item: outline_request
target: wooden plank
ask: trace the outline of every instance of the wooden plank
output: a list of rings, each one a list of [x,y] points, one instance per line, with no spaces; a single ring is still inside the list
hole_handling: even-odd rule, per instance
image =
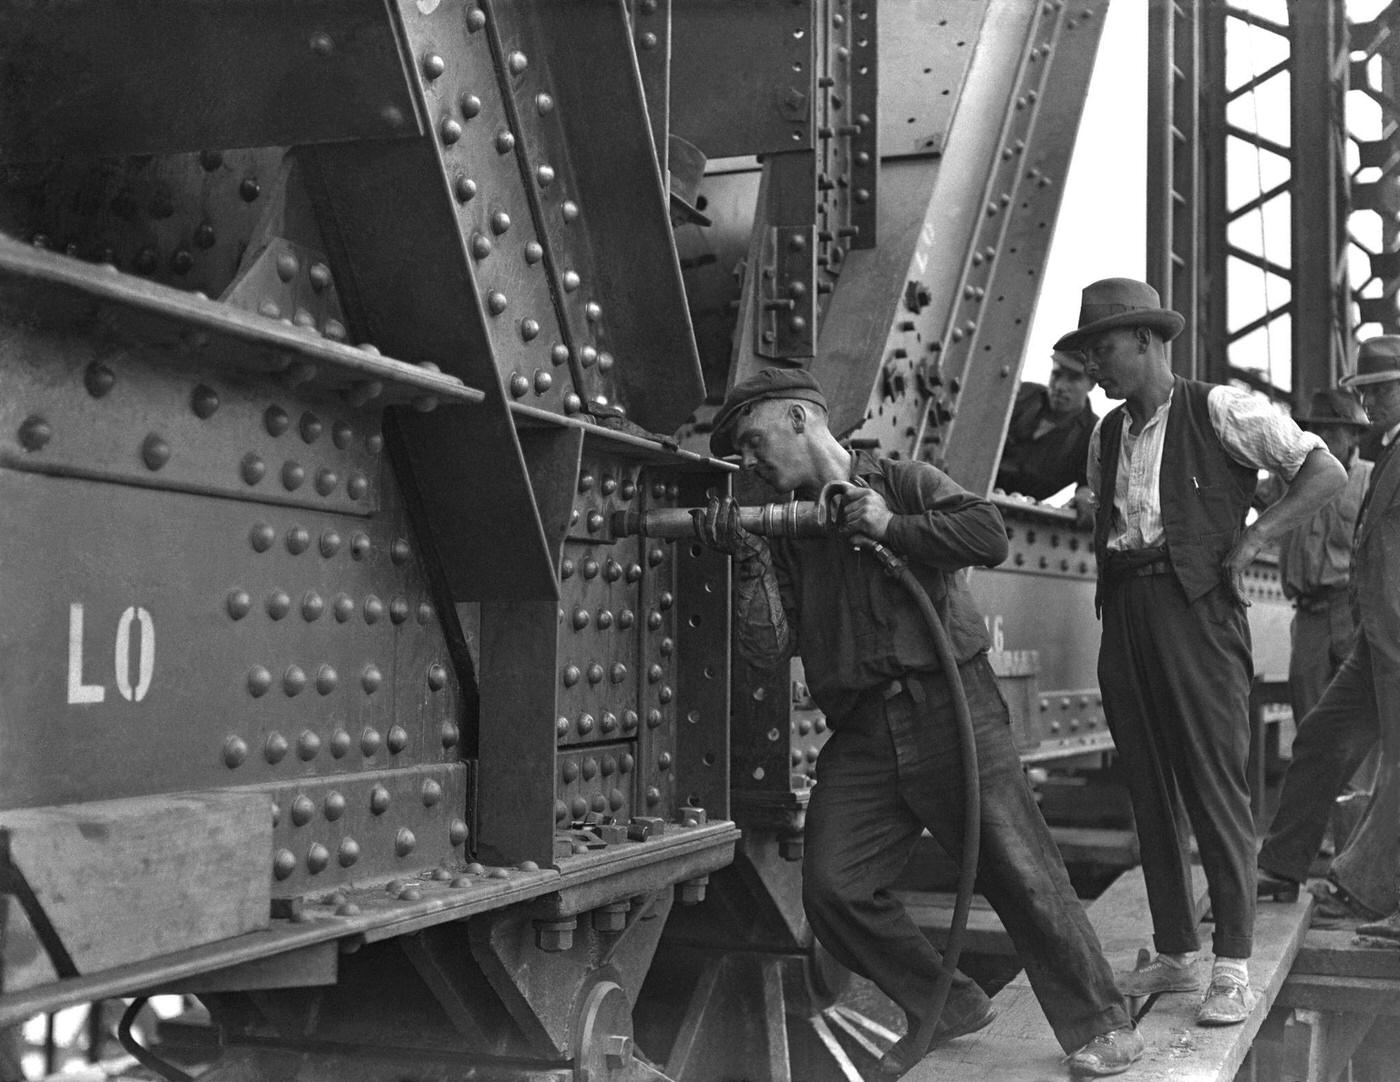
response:
[[[156,796],[0,811],[0,827],[9,832],[11,859],[26,880],[81,975],[267,928],[269,923],[272,841],[271,809],[266,794],[251,790]],[[25,968],[36,982],[54,976],[47,966]],[[7,992],[20,991],[20,986],[7,980]],[[12,920],[20,909],[12,904]]]
[[[1201,1028],[1194,1023],[1199,993],[1158,996],[1138,1024],[1148,1049],[1131,1073],[1136,1082],[1231,1082],[1279,990],[1305,930],[1312,900],[1307,894],[1296,905],[1261,904],[1255,930],[1255,954],[1250,964],[1251,982],[1258,999],[1249,1019],[1240,1026]],[[1000,1082],[1039,1082],[1064,1076],[1064,1057],[1022,972],[995,997],[999,1017],[983,1031],[958,1040],[929,1056],[905,1076],[906,1082],[953,1082],[970,1078],[995,1078]],[[1099,935],[1109,961],[1115,970],[1132,969],[1139,948],[1150,945],[1151,924],[1141,868],[1124,873],[1089,908],[1089,917]],[[1198,897],[1205,902],[1198,878]]]
[[[1359,942],[1353,929],[1310,929],[1305,934],[1302,945],[1290,971],[1291,976],[1306,974],[1400,980],[1400,946],[1379,946],[1371,942]]]
[[[1348,1012],[1373,1015],[1400,1016],[1400,981],[1382,979],[1292,974],[1284,983],[1278,1000],[1280,1004],[1294,1008],[1333,1012]]]

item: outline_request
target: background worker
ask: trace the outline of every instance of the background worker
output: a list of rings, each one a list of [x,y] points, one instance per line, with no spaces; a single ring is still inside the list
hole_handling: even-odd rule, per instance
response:
[[[1380,431],[1380,447],[1359,512],[1352,557],[1351,589],[1359,624],[1353,649],[1315,707],[1301,722],[1275,817],[1259,855],[1259,891],[1295,897],[1320,844],[1335,797],[1372,749],[1380,746],[1380,763],[1371,802],[1342,852],[1334,859],[1330,876],[1340,889],[1331,904],[1362,918],[1392,914],[1371,932],[1400,940],[1400,917],[1396,916],[1397,833],[1400,825],[1400,622],[1400,460],[1395,450],[1400,430],[1400,336],[1379,336],[1360,344],[1356,373],[1342,381],[1358,390],[1367,414]]]
[[[1196,835],[1215,920],[1213,974],[1196,1016],[1200,1024],[1242,1023],[1252,1007],[1247,974],[1255,915],[1255,837],[1246,774],[1249,740],[1248,699],[1253,674],[1250,636],[1242,593],[1242,573],[1265,546],[1311,515],[1345,485],[1345,471],[1319,439],[1254,395],[1173,376],[1166,346],[1184,327],[1183,316],[1161,307],[1157,290],[1138,280],[1115,278],[1092,283],[1083,290],[1079,327],[1056,342],[1056,348],[1085,350],[1089,371],[1109,397],[1125,401],[1100,422],[1091,445],[1088,476],[1098,500],[1094,535],[1103,625],[1098,671],[1105,713],[1130,790],[1158,953],[1148,967],[1118,976],[1119,988],[1131,995],[1199,989],[1193,963],[1199,945],[1186,820]],[[1289,478],[1288,492],[1245,528],[1259,468]]]
[[[803,896],[806,914],[819,940],[843,965],[868,977],[906,1011],[910,1032],[882,1060],[882,1072],[897,1075],[912,1065],[914,1036],[927,1016],[943,960],[891,891],[925,827],[956,860],[963,848],[965,788],[951,690],[918,605],[851,536],[860,534],[883,542],[906,558],[949,633],[971,714],[978,758],[982,828],[978,881],[1014,942],[1032,986],[1075,1074],[1118,1074],[1141,1055],[1143,1046],[1025,778],[1011,738],[1007,707],[987,660],[988,638],[960,570],[969,566],[995,566],[1008,554],[1004,525],[996,508],[927,463],[880,458],[842,446],[826,425],[826,402],[814,378],[803,370],[767,369],[732,387],[716,419],[710,447],[716,456],[740,455],[741,464],[777,492],[813,500],[830,481],[860,486],[841,505],[842,537],[766,541],[741,529],[733,500],[712,500],[699,525],[705,542],[735,556],[736,640],[740,652],[755,666],[770,668],[800,652],[813,697],[832,725],[806,815]],[[958,973],[934,1041],[979,1029],[991,1020],[991,1005],[975,983]]]
[[[1073,505],[1085,526],[1092,520],[1092,505],[1085,472],[1089,443],[1097,418],[1087,400],[1095,381],[1086,373],[1084,356],[1077,351],[1055,351],[1052,355],[1052,367],[1048,385],[1024,381],[1018,389],[994,487],[1040,500],[1048,499],[1069,485],[1075,485]]]

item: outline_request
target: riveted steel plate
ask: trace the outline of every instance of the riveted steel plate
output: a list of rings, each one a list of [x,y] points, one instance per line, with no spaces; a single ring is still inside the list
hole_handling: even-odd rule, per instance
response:
[[[0,223],[5,231],[39,247],[59,251],[185,290],[218,297],[235,277],[251,234],[278,195],[286,171],[285,152],[277,147],[127,158],[82,158],[7,169],[0,195]]]
[[[460,693],[422,569],[400,513],[361,517],[0,469],[0,535],[5,539],[0,601],[14,617],[0,639],[0,682],[7,690],[0,709],[8,750],[0,759],[0,793],[10,806],[272,781],[297,776],[355,774],[397,763],[437,763],[455,760]],[[405,639],[420,639],[432,645],[400,653]]]
[[[676,763],[678,702],[676,698],[677,676],[677,551],[684,543],[646,538],[643,544],[637,691],[640,720],[638,742],[640,796],[639,814],[670,818],[679,807]],[[661,468],[644,470],[640,482],[644,511],[678,506],[679,483],[674,474]]]
[[[4,108],[0,110],[0,161],[28,161],[72,155],[141,154],[218,147],[286,145],[416,134],[420,127],[399,59],[389,14],[378,0],[318,0],[293,4],[272,0],[235,0],[214,6],[173,0],[104,0],[100,2],[6,6],[0,14],[0,50],[6,74]]]
[[[274,821],[272,863],[268,870],[275,897],[292,897],[345,884],[360,884],[404,876],[439,867],[455,869],[466,859],[468,838],[467,807],[467,770],[460,762],[367,772],[350,777],[313,777],[282,783],[268,789]]]
[[[626,740],[561,751],[557,757],[556,800],[554,809],[556,826],[564,826],[571,822],[582,820],[590,814],[614,817],[625,828],[635,806],[637,769],[635,741]]]
[[[820,5],[807,0],[707,0],[675,4],[672,15],[671,130],[700,148],[710,159],[813,146],[812,102],[814,22]],[[722,87],[722,107],[716,107],[715,90]]]
[[[942,153],[989,4],[982,0],[881,0],[879,15],[878,61],[887,74],[880,87],[881,109],[878,120],[879,153],[888,158]]]

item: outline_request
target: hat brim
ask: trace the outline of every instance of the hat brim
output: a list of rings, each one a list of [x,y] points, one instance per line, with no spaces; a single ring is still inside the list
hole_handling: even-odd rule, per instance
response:
[[[1342,377],[1339,381],[1341,386],[1348,388],[1396,380],[1400,380],[1400,369],[1362,374],[1353,374]]]
[[[1184,317],[1175,311],[1163,309],[1143,309],[1115,314],[1082,326],[1060,338],[1052,348],[1057,351],[1066,350],[1082,350],[1090,338],[1105,331],[1125,327],[1147,326],[1160,333],[1164,341],[1169,342],[1181,333],[1185,325]]]
[[[691,204],[673,192],[670,195],[670,203],[673,210],[679,211],[688,222],[708,227],[712,225],[712,220]]]
[[[827,409],[826,399],[820,392],[813,389],[799,387],[781,389],[752,396],[722,409],[715,419],[709,442],[712,456],[720,459],[738,454],[732,438],[736,420],[744,407],[770,400],[792,400],[807,401]]]

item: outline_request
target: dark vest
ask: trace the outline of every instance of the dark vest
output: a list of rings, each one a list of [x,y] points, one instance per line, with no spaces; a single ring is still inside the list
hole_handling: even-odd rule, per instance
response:
[[[1207,399],[1213,384],[1176,378],[1168,415],[1159,481],[1162,516],[1169,559],[1189,602],[1194,601],[1222,582],[1224,558],[1239,540],[1257,481],[1257,470],[1237,463],[1228,453],[1211,425]],[[1124,404],[1107,415],[1101,429],[1101,495],[1095,523],[1095,549],[1099,570],[1100,594],[1110,535],[1122,429],[1128,415]]]

